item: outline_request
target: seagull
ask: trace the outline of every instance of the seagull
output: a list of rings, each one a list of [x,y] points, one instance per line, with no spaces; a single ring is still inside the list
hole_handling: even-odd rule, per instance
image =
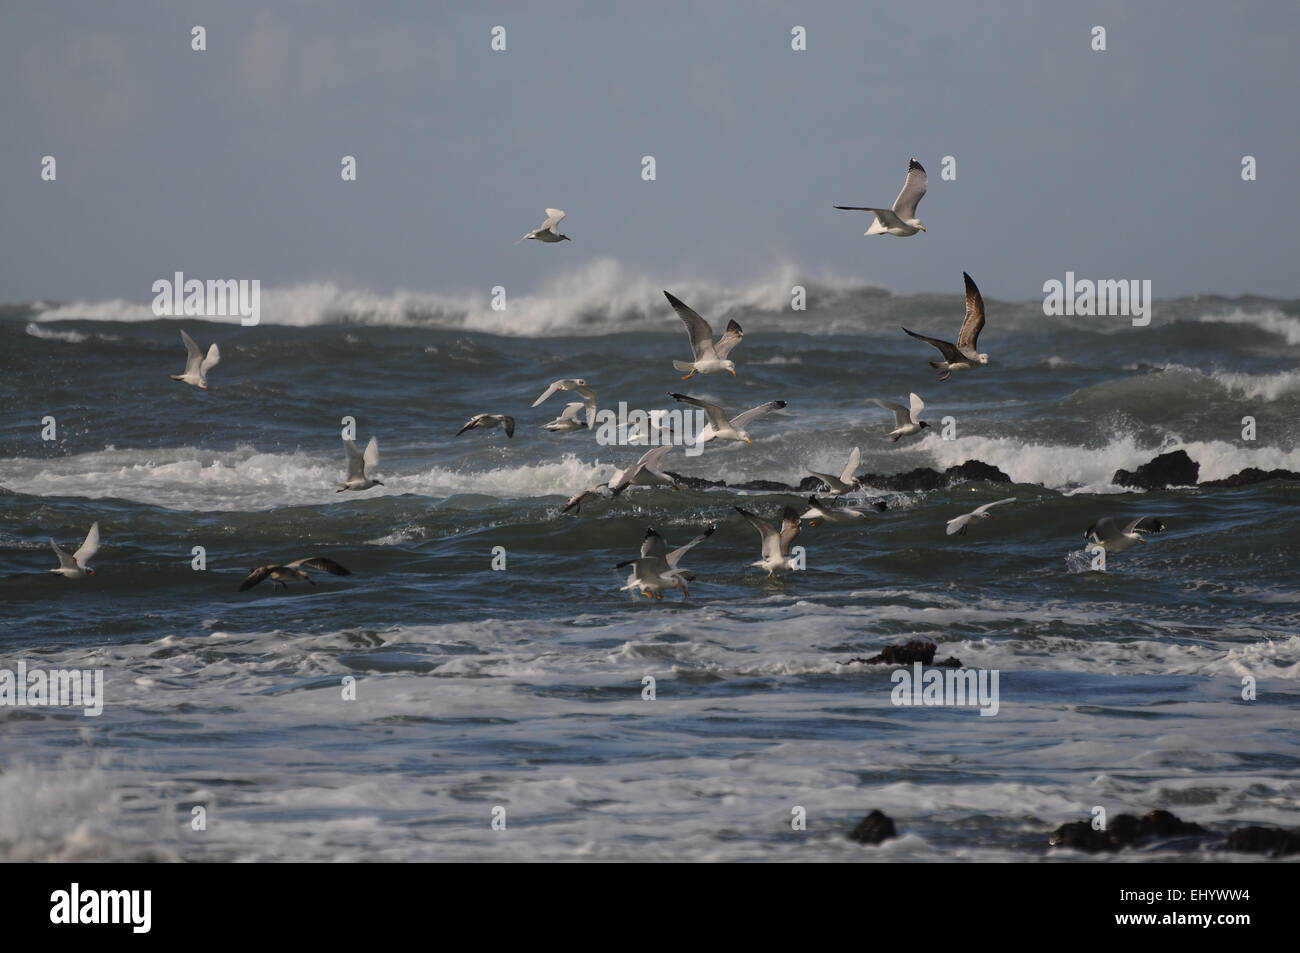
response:
[[[989,510],[999,505],[1015,502],[1016,498],[1005,498],[979,506],[971,512],[959,516],[947,521],[946,528],[946,535],[957,535],[966,536],[968,529],[968,525],[973,518],[990,519],[993,515]]]
[[[874,213],[876,219],[864,235],[868,236],[886,234],[902,237],[914,235],[918,231],[926,231],[926,227],[916,217],[916,208],[927,189],[928,180],[924,167],[913,157],[909,163],[908,173],[903,187],[891,209],[835,206],[836,209],[869,211]]]
[[[307,569],[322,571],[337,575],[351,575],[349,570],[333,560],[323,557],[308,557],[283,565],[266,565],[253,570],[239,586],[238,591],[245,591],[255,586],[268,577],[272,580],[273,590],[278,586],[287,590],[287,581],[306,581],[314,586],[315,582],[309,576]]]
[[[742,441],[752,444],[748,432],[744,429],[746,424],[771,412],[785,407],[788,403],[783,400],[770,401],[749,410],[729,420],[720,406],[686,395],[670,392],[668,395],[679,401],[686,402],[704,409],[710,421],[698,434],[695,444],[703,444],[715,439]]]
[[[735,364],[726,357],[743,338],[743,330],[735,320],[730,320],[723,335],[715,344],[712,338],[712,328],[701,316],[673,295],[665,291],[665,296],[685,325],[692,348],[694,358],[693,362],[673,361],[674,369],[690,372],[681,380],[688,380],[696,374],[711,374],[726,370],[735,376]]]
[[[949,342],[915,333],[905,328],[901,328],[911,337],[927,342],[939,350],[946,360],[939,362],[930,361],[930,365],[943,372],[939,380],[946,381],[952,371],[971,369],[976,366],[989,364],[988,354],[977,352],[977,338],[985,323],[984,305],[979,290],[969,275],[963,271],[966,293],[966,308],[965,317],[955,345]]]
[[[207,371],[218,364],[220,359],[220,351],[215,341],[211,345],[205,358],[197,344],[182,328],[180,334],[187,351],[187,360],[184,374],[169,376],[174,380],[190,384],[201,389],[208,389],[206,378]]]
[[[587,408],[586,421],[588,428],[593,428],[597,408],[596,395],[584,379],[562,379],[552,383],[544,393],[532,403],[533,408],[538,406],[559,390],[573,391],[583,397]]]
[[[899,404],[882,400],[877,398],[873,398],[874,403],[893,412],[895,417],[896,429],[890,432],[893,442],[897,442],[901,437],[919,433],[921,429],[929,427],[928,423],[919,419],[921,413],[925,405],[922,399],[914,393],[910,393],[910,409]]]
[[[584,429],[586,425],[578,419],[578,415],[586,405],[582,402],[571,402],[565,405],[564,411],[555,419],[544,426],[549,432],[569,432]]]
[[[97,520],[90,529],[83,543],[73,555],[61,548],[51,537],[50,543],[60,563],[59,568],[48,571],[69,578],[81,578],[87,575],[95,575],[95,571],[87,566],[88,561],[94,557],[100,545],[100,533]]]
[[[566,240],[572,240],[567,236],[559,233],[558,228],[559,224],[565,217],[566,213],[562,210],[547,208],[546,213],[548,217],[540,227],[528,233],[521,238],[516,243],[531,239],[547,243],[554,243]]]
[[[847,464],[838,478],[831,475],[810,470],[809,473],[823,481],[828,487],[828,495],[836,497],[853,492],[859,486],[860,482],[854,475],[860,461],[860,450],[856,446],[851,452]]]
[[[673,445],[664,445],[646,452],[631,467],[615,472],[608,482],[608,486],[613,496],[617,496],[631,485],[656,485],[663,484],[670,485],[675,489],[679,488],[676,481],[658,471],[664,456],[673,449]]]
[[[608,487],[608,482],[602,482],[591,486],[570,497],[559,512],[564,513],[572,509],[579,514],[581,505],[586,500],[602,497],[601,490]]]
[[[808,520],[810,526],[817,527],[822,521],[843,523],[860,521],[869,522],[870,518],[865,512],[859,509],[845,506],[838,507],[820,503],[814,494],[807,498],[811,508],[800,516],[800,520]]]
[[[621,591],[636,589],[648,598],[662,599],[663,590],[671,586],[682,590],[684,599],[690,596],[685,583],[695,580],[694,573],[678,568],[679,561],[686,552],[712,535],[716,527],[710,526],[706,531],[683,546],[669,552],[664,540],[653,527],[648,528],[642,543],[640,558],[619,563],[615,568],[633,567]]]
[[[1106,517],[1098,520],[1085,530],[1083,535],[1085,540],[1090,540],[1107,552],[1121,553],[1140,543],[1145,543],[1142,533],[1159,533],[1165,529],[1165,524],[1156,517],[1141,517],[1130,522],[1121,531],[1112,518]]]
[[[762,541],[762,558],[750,565],[766,569],[770,577],[775,571],[794,569],[794,561],[789,555],[791,545],[800,532],[801,528],[800,516],[791,506],[786,506],[783,511],[780,532],[765,520],[739,507],[733,507],[759,531]]]
[[[471,429],[490,429],[501,425],[505,430],[508,438],[512,438],[515,427],[515,419],[507,415],[481,413],[472,417],[456,434],[458,436]]]
[[[363,456],[352,439],[345,439],[344,443],[347,457],[347,480],[336,492],[351,490],[359,491],[384,484],[369,475],[378,465],[379,459],[377,438],[372,436]]]

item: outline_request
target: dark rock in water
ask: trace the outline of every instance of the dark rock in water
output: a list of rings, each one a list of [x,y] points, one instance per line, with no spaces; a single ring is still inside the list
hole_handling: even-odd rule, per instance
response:
[[[799,492],[796,488],[782,482],[758,479],[731,485],[731,488],[760,492],[789,493]]]
[[[859,478],[864,485],[899,491],[923,491],[944,488],[960,482],[979,481],[1010,483],[1010,478],[997,468],[976,460],[969,460],[961,464],[950,467],[941,472],[928,467],[917,468],[907,473],[891,475],[863,474]]]
[[[1091,852],[1116,850],[1156,839],[1195,835],[1207,835],[1211,833],[1199,824],[1183,821],[1168,811],[1156,810],[1140,818],[1124,813],[1111,818],[1108,828],[1102,831],[1094,830],[1089,822],[1074,822],[1063,825],[1052,834],[1049,843],[1055,847],[1067,847]],[[1198,842],[1193,841],[1184,846],[1191,847],[1198,846]]]
[[[904,643],[887,646],[877,655],[867,660],[870,663],[883,663],[909,665],[918,662],[928,667],[932,662],[938,647],[935,643],[919,639],[913,639]]]
[[[1006,483],[1012,482],[1009,476],[995,466],[989,465],[977,460],[968,460],[961,464],[945,469],[944,474],[950,483],[982,481]]]
[[[1062,825],[1052,835],[1049,842],[1052,847],[1063,847],[1092,852],[1115,849],[1112,845],[1107,831],[1094,830],[1089,822],[1078,821]]]
[[[847,836],[854,841],[865,844],[878,844],[886,840],[897,836],[894,823],[889,817],[878,810],[873,810],[860,821]]]
[[[1254,853],[1266,853],[1275,856],[1300,853],[1300,834],[1282,829],[1257,826],[1249,826],[1233,831],[1228,837],[1225,849],[1235,851]]]
[[[1166,488],[1172,486],[1192,486],[1197,484],[1199,472],[1199,464],[1192,460],[1184,450],[1178,450],[1161,454],[1132,472],[1122,469],[1116,471],[1112,478],[1112,484],[1149,490]]]
[[[943,488],[959,482],[972,481],[1011,482],[1009,477],[996,468],[975,460],[970,460],[941,472],[928,467],[918,468],[908,473],[890,476],[873,474],[862,475],[861,479],[866,485],[901,491],[928,490]],[[730,485],[724,481],[684,475],[673,471],[663,471],[682,486],[692,489],[726,488],[777,493],[794,493],[803,496],[819,493],[823,486],[822,481],[812,476],[805,477],[795,486],[775,481],[756,480]],[[886,504],[882,501],[876,501],[871,504],[877,511],[886,511]]]
[[[706,489],[716,487],[724,487],[728,484],[721,480],[710,480],[698,477],[684,475],[671,471],[664,471],[666,475],[682,486],[692,489]]]
[[[1250,467],[1223,479],[1203,482],[1198,486],[1210,488],[1228,488],[1249,485],[1274,480],[1280,480],[1293,481],[1300,480],[1300,473],[1280,468],[1266,471],[1254,467]]]
[[[920,639],[913,639],[904,643],[887,646],[878,654],[870,658],[854,657],[838,664],[851,664],[855,663],[911,665],[917,662],[929,667],[932,663],[938,647],[935,643]],[[934,663],[935,667],[956,668],[964,667],[957,658],[951,656],[942,662]]]

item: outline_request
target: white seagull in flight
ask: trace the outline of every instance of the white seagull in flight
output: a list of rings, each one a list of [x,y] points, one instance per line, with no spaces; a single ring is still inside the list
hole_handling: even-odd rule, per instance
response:
[[[791,546],[801,530],[800,516],[792,507],[786,506],[783,511],[780,531],[765,520],[739,507],[733,507],[738,512],[759,531],[762,541],[762,559],[748,565],[766,569],[770,577],[776,571],[793,569],[794,561],[790,556]]]
[[[860,449],[855,447],[851,452],[847,463],[839,477],[815,471],[807,471],[812,475],[823,481],[828,487],[827,495],[836,497],[853,492],[860,484],[854,474],[860,464]]]
[[[874,403],[894,413],[896,429],[889,433],[895,443],[902,437],[919,433],[921,429],[929,427],[928,423],[920,420],[920,415],[925,406],[923,401],[916,393],[910,393],[910,408],[899,404],[882,400],[878,398],[873,398]]]
[[[666,290],[665,296],[685,325],[692,348],[694,360],[690,362],[672,361],[676,370],[689,372],[681,380],[688,380],[696,374],[710,374],[727,371],[735,376],[735,363],[726,357],[743,338],[743,330],[735,320],[730,320],[721,338],[715,344],[712,329],[706,320]]]
[[[344,439],[347,461],[347,479],[336,492],[342,492],[347,490],[360,491],[377,485],[384,486],[381,480],[373,479],[371,475],[378,465],[379,457],[377,438],[372,435],[364,454],[359,450],[352,439]]]
[[[742,413],[728,420],[723,409],[719,406],[700,399],[677,393],[670,392],[668,395],[679,401],[686,402],[704,409],[710,421],[699,433],[695,443],[702,444],[717,439],[740,441],[753,444],[745,427],[749,423],[775,410],[783,408],[788,404],[783,400],[770,401]]]
[[[615,568],[633,567],[621,591],[636,589],[647,597],[662,599],[664,588],[673,587],[681,589],[684,599],[690,596],[686,584],[694,580],[694,574],[679,568],[678,564],[685,553],[711,536],[715,528],[711,527],[683,546],[669,552],[665,540],[650,526],[643,540],[640,558],[619,563]]]
[[[220,352],[216,342],[212,343],[205,358],[197,343],[181,328],[180,334],[187,351],[187,360],[184,373],[169,375],[174,380],[190,384],[201,389],[208,389],[206,374],[208,370],[217,365],[220,359]]]
[[[94,575],[95,571],[86,564],[94,557],[100,545],[100,532],[97,520],[90,529],[82,545],[72,555],[64,550],[51,538],[50,543],[60,563],[59,568],[48,571],[67,578],[81,578],[87,575]]]
[[[584,379],[562,379],[552,383],[544,393],[533,402],[532,406],[536,407],[545,401],[556,392],[562,390],[575,392],[583,398],[587,408],[586,421],[588,429],[594,427],[594,420],[597,409],[596,394],[594,390],[589,387]]]
[[[904,186],[894,203],[892,209],[868,207],[857,207],[835,206],[836,209],[869,211],[875,214],[875,220],[864,235],[868,236],[886,234],[902,237],[914,235],[918,231],[926,231],[926,227],[916,217],[917,206],[927,190],[928,178],[924,169],[916,159],[911,158]]]
[[[1005,498],[979,506],[970,512],[948,520],[946,526],[946,534],[966,536],[968,529],[968,525],[973,518],[989,519],[994,515],[989,511],[994,507],[1013,502],[1017,498]]]
[[[516,243],[531,239],[547,243],[555,243],[566,240],[572,240],[567,236],[559,233],[558,228],[560,222],[564,219],[566,214],[563,210],[547,208],[546,213],[548,217],[540,227],[528,233],[521,238]]]

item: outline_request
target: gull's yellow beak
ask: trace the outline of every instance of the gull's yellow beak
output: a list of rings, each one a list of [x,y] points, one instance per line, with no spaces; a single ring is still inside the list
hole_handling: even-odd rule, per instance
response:
[[[734,369],[729,369],[732,376],[736,376],[736,373]]]
[[[922,225],[918,225],[918,227],[922,232],[927,231],[926,227]]]
[[[752,445],[752,440],[748,438],[746,438],[746,443]]]
[[[1145,544],[1145,539],[1139,536],[1138,538],[1137,536],[1138,542]]]

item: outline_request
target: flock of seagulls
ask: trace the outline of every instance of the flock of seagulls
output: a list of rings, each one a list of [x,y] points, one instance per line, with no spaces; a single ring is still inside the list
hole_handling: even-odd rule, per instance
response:
[[[823,499],[814,494],[807,497],[808,509],[802,514],[786,504],[778,526],[741,507],[733,507],[761,536],[761,558],[752,564],[770,575],[797,567],[792,548],[804,525],[867,523],[872,519],[864,509],[844,502],[865,489],[856,472],[861,460],[860,448],[854,447],[840,475],[809,471],[824,484]],[[684,382],[698,375],[737,374],[736,363],[729,357],[745,336],[739,323],[731,319],[716,341],[710,323],[676,296],[664,290],[665,297],[687,332],[693,359],[672,361]],[[713,535],[714,526],[672,552],[653,526],[644,536],[639,557],[618,564],[617,568],[632,567],[623,590],[636,590],[650,599],[662,599],[666,589],[677,588],[686,596],[694,575],[678,565],[684,554]],[[973,278],[963,271],[966,309],[955,343],[901,328],[907,335],[937,348],[943,360],[929,362],[946,382],[952,373],[988,365],[989,355],[978,350],[978,337],[985,324],[985,306]],[[663,469],[663,460],[675,445],[667,443],[646,451],[637,461],[569,497],[559,512],[579,514],[584,503],[619,495],[632,486],[679,486]],[[929,182],[923,166],[913,157],[903,187],[891,208],[839,206],[835,209],[872,212],[875,218],[865,235],[912,236],[927,229],[915,214]],[[718,403],[671,391],[669,397],[702,410],[708,421],[696,437],[697,446],[720,440],[753,444],[748,425],[788,405],[785,400],[771,400],[731,417]],[[584,378],[565,378],[552,382],[531,406],[537,407],[562,390],[582,399],[568,402],[559,416],[544,425],[548,433],[567,433],[595,428],[597,393]],[[1083,533],[1089,551],[1099,555],[1102,570],[1107,553],[1121,553],[1166,528],[1160,519],[1144,515],[1120,528],[1112,517],[1099,519]],[[350,576],[350,571],[331,559],[314,555],[284,564],[265,565],[253,570],[238,588],[244,592],[270,577],[274,588],[286,588],[291,580],[315,584],[308,571]],[[344,439],[347,477],[336,492],[367,490],[385,484],[374,477],[379,464],[378,438],[372,436],[363,453],[352,439]],[[100,547],[99,522],[95,522],[81,546],[72,555],[50,539],[60,567],[49,571],[69,579],[95,574],[88,564]],[[896,443],[931,426],[920,418],[926,403],[913,391],[907,406],[873,397],[874,404],[893,413],[895,427],[886,434]],[[206,355],[184,330],[179,331],[187,353],[185,371],[170,378],[207,390],[207,373],[221,361],[217,343],[211,344]],[[993,509],[1016,501],[1011,497],[990,502],[946,521],[946,536],[965,536],[973,521],[993,518]],[[474,430],[502,429],[509,440],[515,433],[516,419],[504,413],[483,412],[472,415],[455,436]],[[544,224],[519,238],[555,244],[570,239],[558,230],[567,213],[548,207]],[[643,429],[625,434],[629,443],[653,443],[667,411],[653,411]]]

